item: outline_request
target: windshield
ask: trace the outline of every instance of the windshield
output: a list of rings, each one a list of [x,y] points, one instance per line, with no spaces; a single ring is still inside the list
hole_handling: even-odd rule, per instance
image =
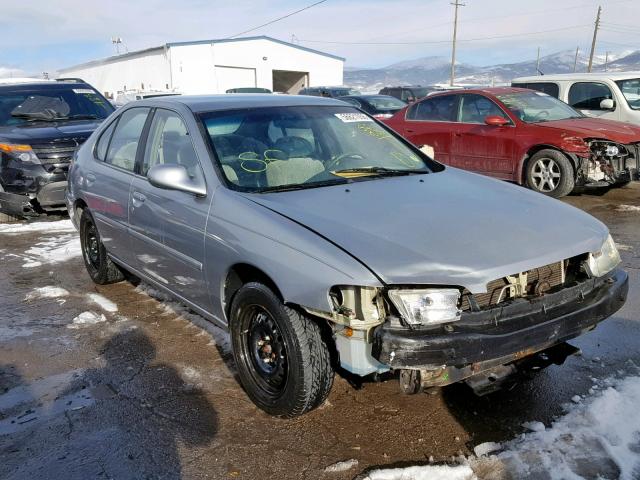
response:
[[[358,95],[361,93],[360,92],[354,89],[346,88],[340,88],[336,89],[329,89],[331,96],[336,97],[351,95]]]
[[[366,115],[352,107],[322,106],[297,106],[248,109],[208,113],[201,116],[227,181],[245,191],[259,192],[305,188],[383,178],[388,176],[426,173],[443,168],[439,164],[430,161],[419,152],[411,148]]]
[[[370,97],[365,99],[378,111],[396,111],[401,109],[406,106],[406,103],[394,97],[388,96],[382,96],[378,97]]]
[[[640,78],[633,79],[628,79],[616,81],[616,83],[622,92],[628,104],[632,109],[636,110],[640,109]]]
[[[0,92],[0,126],[12,126],[37,121],[50,121],[62,119],[104,119],[115,110],[110,103],[94,90],[88,87],[70,87],[61,88],[47,88],[28,90],[13,90]]]
[[[583,118],[582,114],[565,103],[544,93],[536,91],[528,92],[517,92],[495,95],[508,109],[522,121],[530,123],[535,123],[576,118]]]

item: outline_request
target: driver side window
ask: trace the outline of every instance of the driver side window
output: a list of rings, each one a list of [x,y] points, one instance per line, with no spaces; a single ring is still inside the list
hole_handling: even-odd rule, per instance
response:
[[[504,112],[493,102],[484,96],[473,94],[465,94],[461,96],[459,117],[461,122],[466,123],[484,124],[486,116],[498,116],[507,118]]]
[[[157,165],[171,164],[184,166],[193,179],[205,179],[203,174],[197,155],[186,126],[180,116],[171,111],[163,109],[157,109],[153,117],[145,150],[141,174],[146,176],[150,168]]]

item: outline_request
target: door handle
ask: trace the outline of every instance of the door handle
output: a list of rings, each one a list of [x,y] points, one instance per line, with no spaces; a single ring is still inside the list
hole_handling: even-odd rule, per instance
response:
[[[142,205],[145,201],[146,200],[146,196],[140,192],[135,191],[137,192],[133,192],[132,197],[132,202],[134,207],[138,207]]]
[[[96,178],[94,174],[90,173],[87,173],[85,177],[87,186],[91,186],[95,182]]]
[[[408,133],[415,133],[415,131],[411,129],[406,129],[405,132]]]

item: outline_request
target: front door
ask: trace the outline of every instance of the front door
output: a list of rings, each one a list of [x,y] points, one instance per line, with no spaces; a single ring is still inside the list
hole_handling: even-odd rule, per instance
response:
[[[200,178],[204,183],[204,175],[189,133],[181,116],[175,112],[164,109],[157,109],[151,122],[139,175],[133,180],[131,191],[130,220],[133,248],[137,256],[137,265],[141,271],[161,284],[166,285],[186,299],[205,309],[209,307],[209,297],[204,276],[204,237],[210,201],[210,197],[202,197],[176,190],[161,189],[150,184],[146,178],[148,170],[156,165],[175,164],[184,166],[193,178]]]
[[[503,179],[512,180],[515,164],[513,156],[515,147],[515,126],[511,123],[504,126],[494,126],[485,124],[485,117],[490,116],[498,116],[509,119],[507,114],[489,98],[476,94],[461,94],[458,111],[458,127],[453,135],[452,144],[452,156],[451,163],[459,168],[489,175]]]
[[[616,98],[609,86],[601,82],[576,82],[570,86],[568,94],[568,104],[579,110],[587,116],[615,120],[620,120],[620,109],[616,101]],[[614,100],[614,105],[612,109],[602,108],[601,102],[606,99]]]

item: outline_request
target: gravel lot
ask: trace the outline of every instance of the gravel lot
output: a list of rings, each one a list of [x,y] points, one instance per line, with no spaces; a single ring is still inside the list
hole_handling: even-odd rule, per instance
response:
[[[564,200],[595,215],[609,226],[618,244],[631,281],[629,300],[625,308],[588,335],[571,342],[582,349],[582,355],[571,357],[563,366],[551,366],[533,380],[487,397],[477,398],[463,385],[453,385],[433,395],[402,396],[395,380],[357,384],[338,374],[330,399],[319,409],[295,420],[276,420],[259,411],[247,398],[235,378],[226,334],[159,295],[148,286],[123,283],[103,287],[93,285],[83,267],[77,235],[68,221],[57,219],[34,222],[27,227],[0,225],[0,479],[179,478],[312,478],[349,479],[374,467],[450,460],[451,455],[470,454],[478,443],[507,441],[524,431],[523,422],[538,421],[549,424],[575,395],[585,395],[595,380],[636,372],[640,361],[640,184],[598,195],[571,196]]]

